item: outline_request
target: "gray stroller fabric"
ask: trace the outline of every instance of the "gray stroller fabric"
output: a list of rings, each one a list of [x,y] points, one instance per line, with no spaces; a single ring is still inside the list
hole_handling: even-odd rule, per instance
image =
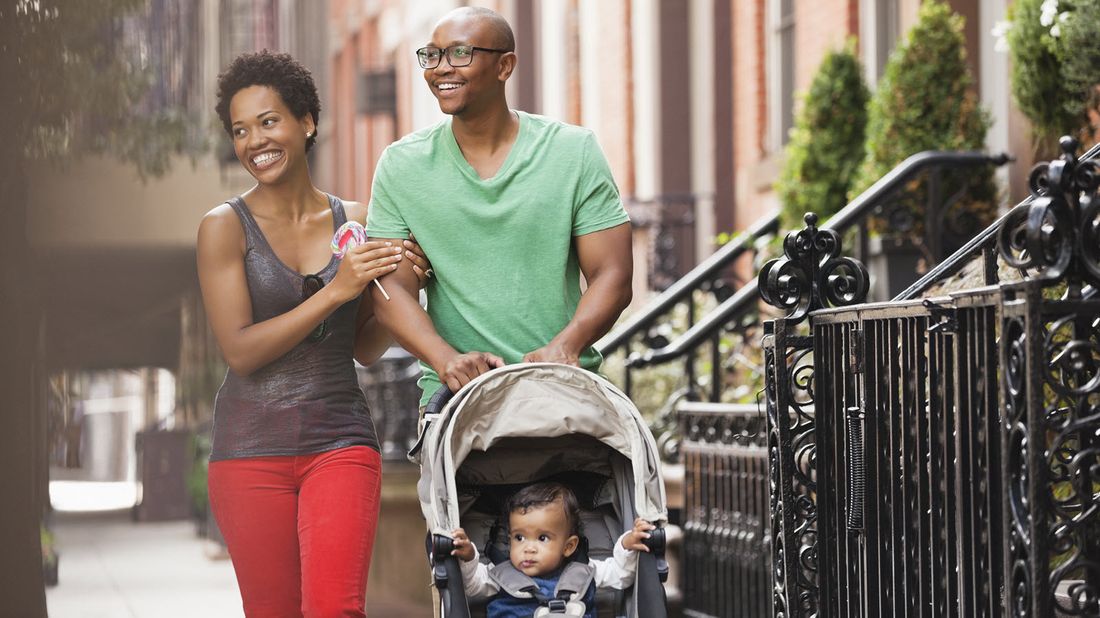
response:
[[[431,532],[447,536],[459,525],[462,510],[456,485],[456,472],[469,459],[469,465],[462,468],[463,483],[493,485],[531,482],[564,470],[586,470],[611,477],[615,483],[616,511],[627,524],[636,515],[652,522],[667,522],[667,507],[656,444],[646,424],[630,400],[610,382],[586,370],[560,364],[534,363],[507,366],[484,374],[463,388],[425,429],[418,494],[422,510]],[[586,435],[622,455],[611,462],[589,447],[593,442]],[[557,445],[554,449],[525,453],[524,438]],[[484,454],[499,443],[501,450]]]

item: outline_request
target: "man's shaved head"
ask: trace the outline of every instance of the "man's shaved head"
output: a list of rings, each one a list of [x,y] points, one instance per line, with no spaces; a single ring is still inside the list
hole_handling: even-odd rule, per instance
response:
[[[442,18],[436,27],[448,21],[464,21],[469,20],[479,22],[485,26],[486,33],[491,37],[491,41],[486,42],[494,48],[509,51],[515,51],[515,40],[513,32],[507,21],[499,13],[483,7],[461,7],[451,11]]]

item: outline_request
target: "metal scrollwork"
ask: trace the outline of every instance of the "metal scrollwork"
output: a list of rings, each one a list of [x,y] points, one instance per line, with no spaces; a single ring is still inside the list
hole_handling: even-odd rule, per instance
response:
[[[1002,346],[1005,442],[1007,459],[1004,476],[1008,511],[1005,518],[1011,572],[1009,607],[1013,616],[1100,616],[1100,380],[1100,322],[1095,301],[1042,302],[1050,308],[1042,315],[1025,312],[1022,305],[1015,307],[1002,325]],[[1058,312],[1061,307],[1086,310]]]
[[[1055,283],[1065,279],[1068,297],[1079,297],[1083,282],[1100,287],[1100,195],[1096,192],[1100,185],[1100,163],[1093,161],[1081,161],[1076,158],[1077,140],[1064,136],[1059,142],[1064,154],[1059,159],[1038,165],[1030,172],[1029,185],[1034,200],[1020,204],[1009,213],[999,233],[999,248],[1002,258],[1011,266],[1021,270],[1038,269],[1044,279]]]
[[[804,218],[807,227],[799,231],[789,233],[784,240],[784,257],[771,260],[764,265],[759,275],[760,294],[767,303],[788,311],[787,319],[797,322],[805,318],[810,311],[828,306],[834,307],[845,306],[863,302],[867,294],[869,282],[865,267],[855,259],[840,256],[841,244],[839,234],[831,229],[817,228],[817,215],[808,212]]]

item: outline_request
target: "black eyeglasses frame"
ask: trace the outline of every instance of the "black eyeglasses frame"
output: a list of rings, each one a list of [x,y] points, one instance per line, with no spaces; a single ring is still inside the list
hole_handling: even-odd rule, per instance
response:
[[[468,66],[473,63],[474,51],[479,51],[506,54],[513,52],[510,50],[488,48],[470,45],[452,45],[452,46],[441,48],[434,46],[427,46],[417,49],[415,53],[419,66],[423,69],[428,70],[436,68],[442,63],[444,58],[452,68],[458,68]],[[458,48],[469,48],[471,51],[468,62],[464,64],[457,64],[453,63],[449,53],[453,49]],[[428,60],[421,56],[421,51],[435,49],[440,51],[439,56],[435,63],[430,66],[427,65]]]

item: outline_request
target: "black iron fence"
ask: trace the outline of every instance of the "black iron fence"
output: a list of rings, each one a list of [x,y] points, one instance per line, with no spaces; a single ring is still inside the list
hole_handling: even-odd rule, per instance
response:
[[[771,587],[770,516],[767,479],[767,457],[764,421],[755,406],[682,403],[679,416],[683,438],[680,455],[685,465],[683,551],[684,598],[689,601],[685,610],[686,616],[746,617],[771,615]]]
[[[607,357],[619,357],[624,369],[618,383],[629,396],[640,376],[651,367],[673,362],[682,363],[683,373],[678,395],[697,400],[720,401],[740,371],[745,370],[743,358],[727,352],[760,340],[757,279],[740,277],[736,265],[752,265],[778,230],[778,212],[760,219],[666,288],[655,299],[595,345]],[[941,185],[935,180],[946,174],[1005,164],[1010,157],[976,152],[928,152],[909,157],[830,219],[824,226],[842,233],[853,231],[865,238],[871,217],[889,217],[912,201],[909,191],[915,180],[926,179],[933,188]],[[922,193],[922,198],[936,214],[923,228],[926,237],[942,240],[946,231],[940,226],[959,202],[961,195],[932,190]],[[692,201],[684,200],[664,204],[678,221]],[[684,272],[681,258],[676,273]],[[660,221],[656,215],[645,220]]]
[[[667,194],[644,200],[632,199],[626,205],[634,228],[647,230],[649,239],[646,248],[646,267],[648,288],[663,291],[686,274],[695,263],[696,239],[696,207],[699,200],[695,194]]]
[[[734,265],[755,260],[778,230],[778,216],[769,214],[667,288],[655,300],[596,345],[606,355],[626,357],[620,384],[629,396],[654,366],[674,362],[683,368],[655,424],[663,454],[679,456],[685,468],[685,503],[680,524],[684,530],[684,612],[690,616],[734,616],[750,618],[773,615],[772,571],[782,567],[782,562],[773,563],[775,531],[770,519],[776,487],[768,485],[762,410],[750,405],[733,412],[725,403],[764,363],[758,344],[762,334],[757,279],[739,280]],[[917,178],[937,178],[943,173],[1005,163],[1009,158],[972,152],[958,153],[928,152],[912,156],[832,218],[824,227],[865,232],[869,217],[885,215],[898,203],[906,203],[906,190]],[[949,211],[959,196],[930,190],[923,196],[940,213]],[[752,422],[762,429],[747,433],[739,429]],[[930,234],[939,234],[939,228],[930,223],[923,228]],[[804,405],[800,413],[812,419],[812,409]],[[803,431],[796,448],[810,435]],[[803,533],[812,535],[814,528],[808,524]],[[811,498],[798,503],[812,508]],[[743,392],[751,399],[756,387]],[[810,461],[799,462],[808,469]]]
[[[1100,303],[1092,292],[1100,283],[1100,164],[1075,159],[1076,143],[1064,141],[1065,156],[1032,174],[1033,198],[1000,221],[1001,259],[1021,271],[1022,280],[925,300],[858,305],[867,288],[860,264],[839,256],[839,238],[807,217],[807,228],[787,238],[786,257],[769,263],[760,274],[762,295],[769,303],[790,310],[787,317],[770,322],[765,337],[775,616],[805,616],[1027,616],[1100,616]]]

